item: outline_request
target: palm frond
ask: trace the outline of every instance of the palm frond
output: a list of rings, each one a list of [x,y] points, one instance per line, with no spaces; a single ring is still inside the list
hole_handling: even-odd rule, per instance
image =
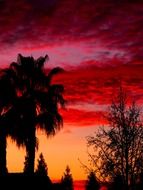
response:
[[[66,103],[65,99],[63,98],[64,86],[60,84],[53,84],[55,85],[51,85],[49,88],[48,95],[50,105],[51,104],[57,105],[60,104],[63,108],[65,107],[65,103]]]
[[[36,63],[37,68],[41,70],[44,66],[45,61],[48,60],[49,60],[49,56],[47,55],[44,56],[46,57],[40,57],[35,61]]]
[[[0,80],[0,105],[6,106],[11,103],[12,103],[15,98],[16,94],[16,92],[14,86],[11,81],[10,78],[9,78],[5,75],[1,77]]]
[[[56,67],[50,71],[47,77],[47,83],[50,84],[53,76],[59,73],[65,72],[63,71],[65,70],[60,67]]]
[[[37,121],[38,125],[37,125],[41,130],[45,132],[47,136],[55,135],[57,131],[59,131],[63,125],[63,120],[61,116],[58,112],[53,114],[46,112],[41,114],[37,117]]]

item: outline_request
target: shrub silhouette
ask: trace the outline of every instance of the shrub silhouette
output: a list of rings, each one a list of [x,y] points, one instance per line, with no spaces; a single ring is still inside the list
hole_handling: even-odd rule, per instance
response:
[[[99,182],[98,182],[94,173],[94,172],[91,171],[88,176],[88,178],[86,184],[86,190],[99,190],[99,186],[100,188]]]
[[[73,181],[72,174],[71,174],[69,166],[67,166],[63,176],[62,177],[61,181],[62,189],[65,190],[73,190]]]
[[[47,176],[48,174],[48,170],[47,165],[44,158],[43,154],[41,153],[38,160],[38,163],[36,171],[36,175],[43,176]]]

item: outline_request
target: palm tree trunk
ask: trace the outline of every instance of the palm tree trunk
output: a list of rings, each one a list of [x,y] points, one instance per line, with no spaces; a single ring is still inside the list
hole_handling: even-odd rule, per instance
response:
[[[33,97],[29,97],[31,98],[26,99],[27,108],[28,110],[26,116],[26,121],[28,122],[27,125],[29,126],[27,126],[29,130],[28,130],[26,146],[26,153],[27,161],[27,165],[25,173],[27,173],[27,175],[34,175],[34,169],[35,157],[36,141],[36,128],[35,124],[36,108],[35,103]]]
[[[0,134],[0,175],[5,175],[7,173],[6,160],[6,146],[7,148],[6,136],[4,134]]]
[[[34,129],[30,136],[30,138],[28,140],[26,147],[26,155],[27,161],[26,159],[27,164],[26,162],[27,166],[25,172],[27,175],[34,175],[34,171],[35,157],[35,152],[36,142],[35,129]]]

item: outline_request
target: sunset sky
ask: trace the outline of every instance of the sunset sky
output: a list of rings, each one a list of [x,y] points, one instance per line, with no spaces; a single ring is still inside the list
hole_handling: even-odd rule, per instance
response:
[[[36,58],[43,55],[48,54],[50,59],[46,64],[46,68],[52,68],[58,66],[65,68],[65,73],[57,76],[55,80],[65,85],[65,97],[68,103],[66,109],[62,111],[64,122],[63,129],[54,137],[47,139],[44,134],[38,131],[39,143],[39,149],[37,156],[42,151],[49,169],[49,175],[51,179],[60,179],[67,165],[69,165],[74,179],[86,179],[86,175],[77,158],[87,164],[86,145],[85,136],[93,134],[96,129],[104,123],[102,115],[107,109],[111,102],[113,95],[121,84],[125,87],[130,97],[137,100],[141,105],[143,102],[143,10],[143,0],[46,0],[0,0],[0,67],[3,68],[9,65],[9,63],[16,60],[18,52],[25,56],[33,55]],[[22,171],[25,153],[23,149],[18,150],[15,145],[9,139],[8,144],[8,168],[11,172]]]

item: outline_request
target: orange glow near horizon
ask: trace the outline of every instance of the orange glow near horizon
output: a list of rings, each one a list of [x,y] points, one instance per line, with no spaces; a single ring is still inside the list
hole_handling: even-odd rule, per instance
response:
[[[80,163],[78,159],[80,159],[82,162],[87,163],[86,144],[85,136],[92,134],[96,131],[94,127],[89,128],[89,127],[82,127],[77,128],[75,127],[71,127],[69,128],[65,126],[64,128],[53,137],[51,137],[47,139],[45,135],[42,132],[38,131],[39,145],[39,149],[36,153],[35,166],[37,163],[37,159],[39,154],[42,152],[43,154],[48,167],[48,173],[49,177],[53,180],[57,179],[60,180],[64,172],[67,165],[69,165],[74,180],[85,180],[86,178],[86,174]],[[23,171],[24,164],[25,150],[22,148],[18,149],[14,143],[9,139],[8,138],[7,159],[7,163],[9,172],[19,172]]]

